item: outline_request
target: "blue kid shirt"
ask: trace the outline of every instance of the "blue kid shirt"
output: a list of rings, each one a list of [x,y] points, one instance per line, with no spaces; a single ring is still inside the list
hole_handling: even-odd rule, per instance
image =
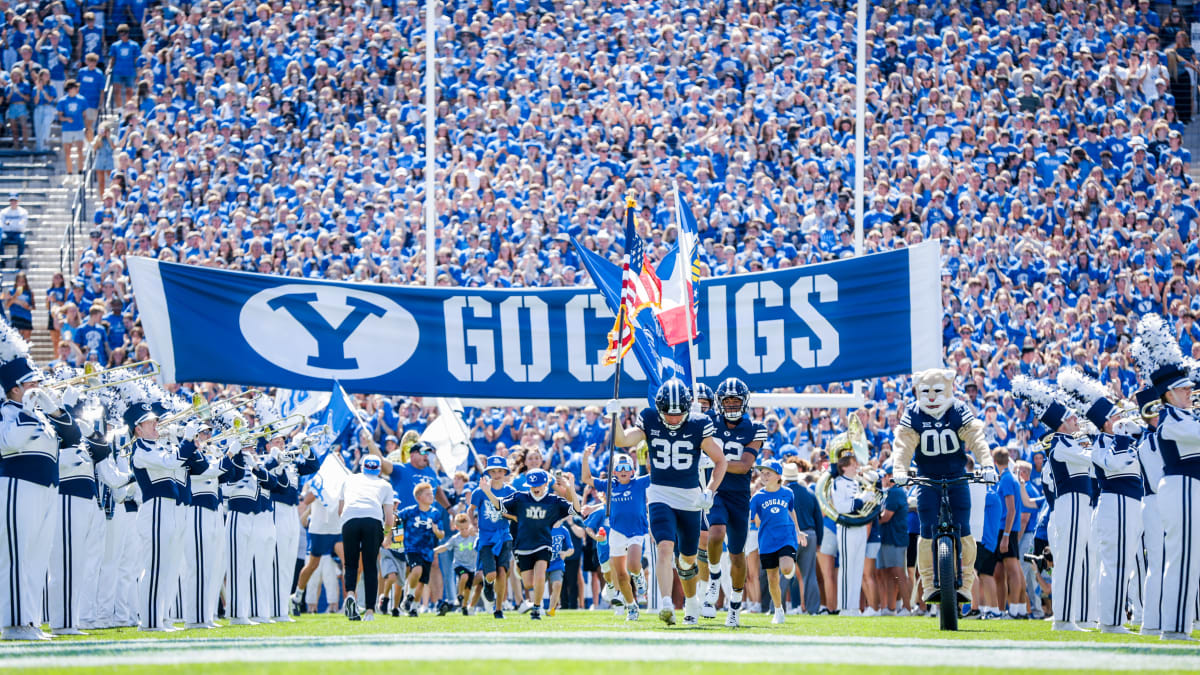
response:
[[[416,504],[400,510],[397,514],[397,521],[402,523],[405,535],[404,544],[406,553],[417,554],[427,561],[433,559],[433,550],[438,541],[433,529],[440,523],[442,515],[440,508],[436,505],[431,505],[428,511],[422,511]]]
[[[612,485],[612,512],[609,527],[625,536],[631,538],[644,536],[648,531],[646,492],[650,479],[648,475],[633,477],[628,484],[622,484],[614,478]],[[595,479],[592,486],[602,494],[606,489],[607,480]]]
[[[794,496],[791,490],[781,488],[772,492],[763,488],[751,498],[750,509],[751,519],[759,519],[758,538],[760,554],[769,554],[790,546],[795,550],[798,545],[792,513],[794,502]]]
[[[556,495],[548,492],[540,499],[535,499],[531,494],[523,492],[515,492],[501,502],[502,508],[509,514],[517,517],[517,529],[514,547],[514,551],[519,554],[527,554],[550,549],[552,545],[551,531],[560,520],[574,513],[574,509],[567,501]]]

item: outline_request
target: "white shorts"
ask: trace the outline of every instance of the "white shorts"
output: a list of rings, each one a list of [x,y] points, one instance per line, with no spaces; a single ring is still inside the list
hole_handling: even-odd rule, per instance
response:
[[[628,537],[617,531],[611,530],[608,534],[608,539],[609,553],[610,557],[626,555],[630,546],[636,545],[640,546],[644,546],[645,535],[634,537]]]
[[[73,131],[64,131],[61,132],[61,137],[62,143],[67,144],[79,142],[83,142],[85,139],[85,130]]]
[[[866,558],[872,560],[877,558],[881,546],[881,542],[868,542],[866,546]]]
[[[819,553],[836,557],[838,554],[838,540],[836,532],[825,526],[822,540],[819,549]]]
[[[752,529],[748,531],[744,551],[745,554],[756,552],[758,549],[758,529]]]

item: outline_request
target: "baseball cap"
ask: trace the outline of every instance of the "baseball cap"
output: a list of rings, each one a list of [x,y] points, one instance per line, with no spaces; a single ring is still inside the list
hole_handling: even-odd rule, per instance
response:
[[[487,472],[494,469],[502,469],[507,472],[508,468],[507,460],[503,457],[498,455],[493,455],[487,459],[486,468]]]
[[[757,464],[756,468],[761,470],[763,469],[772,471],[782,476],[783,471],[783,467],[780,461],[774,459],[770,459]]]
[[[796,446],[791,444],[787,444],[780,448],[779,455],[781,458],[785,458],[793,456],[799,456],[799,451]]]
[[[533,488],[541,487],[548,484],[550,478],[548,473],[540,469],[536,469],[526,474],[526,480],[528,487]]]
[[[378,476],[381,470],[381,461],[379,457],[375,456],[369,456],[364,458],[362,464],[362,473],[367,475]]]

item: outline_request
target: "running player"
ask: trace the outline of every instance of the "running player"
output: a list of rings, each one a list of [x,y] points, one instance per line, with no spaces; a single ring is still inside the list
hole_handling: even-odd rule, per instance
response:
[[[691,414],[692,392],[681,380],[671,379],[661,385],[655,397],[655,409],[645,408],[638,415],[636,428],[626,429],[620,424],[614,426],[614,441],[618,447],[632,447],[645,440],[649,449],[650,483],[647,494],[650,530],[657,547],[657,574],[661,599],[660,619],[669,625],[675,624],[674,607],[671,597],[673,585],[672,566],[678,570],[685,597],[684,624],[698,625],[700,602],[696,589],[697,559],[702,512],[712,506],[713,493],[720,485],[726,472],[726,460],[720,446],[713,437],[715,432],[711,418],[698,413]],[[698,460],[703,453],[715,463],[708,486],[701,487]],[[611,400],[605,410],[610,415],[618,414],[620,408],[617,400]]]
[[[780,583],[780,572],[790,581],[795,571],[795,557],[798,547],[807,543],[807,538],[799,529],[794,510],[794,495],[790,489],[782,489],[782,465],[778,460],[770,459],[757,466],[760,471],[764,486],[751,500],[749,506],[750,513],[758,525],[759,558],[768,578],[769,590],[774,608],[773,624],[784,624],[785,611]]]
[[[637,596],[645,592],[645,583],[641,565],[642,543],[648,531],[648,523],[646,513],[646,492],[650,480],[649,475],[634,477],[635,467],[633,459],[624,453],[614,459],[614,480],[612,484],[612,507],[608,514],[609,526],[606,531],[610,565],[616,586],[620,589],[627,611],[627,620],[636,621],[639,614]],[[602,495],[606,490],[606,481],[592,478],[589,466],[593,447],[589,445],[584,451],[582,466],[582,480],[585,485],[591,485]]]
[[[508,521],[504,519],[502,512],[488,499],[488,492],[499,500],[503,500],[516,491],[506,483],[509,471],[505,457],[495,455],[488,458],[486,466],[487,479],[480,482],[480,488],[472,494],[468,515],[475,517],[479,526],[478,545],[478,569],[484,576],[484,598],[494,609],[493,614],[496,619],[504,619],[502,610],[507,594],[508,571],[512,556],[512,536]]]

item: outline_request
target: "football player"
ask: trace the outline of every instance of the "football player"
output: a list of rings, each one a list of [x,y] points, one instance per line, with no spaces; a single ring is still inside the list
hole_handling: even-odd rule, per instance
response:
[[[671,593],[673,585],[672,566],[677,567],[685,596],[684,621],[686,625],[697,625],[700,614],[700,602],[697,592],[697,564],[702,511],[712,507],[714,491],[720,486],[726,472],[726,460],[721,447],[714,437],[715,430],[711,417],[691,412],[692,392],[682,381],[673,378],[663,383],[655,395],[655,409],[645,408],[638,414],[636,428],[626,429],[620,424],[614,425],[614,443],[621,447],[633,447],[645,440],[649,450],[650,482],[647,493],[650,530],[657,547],[657,574],[661,598],[660,619],[673,626],[675,619]],[[707,486],[701,487],[698,461],[701,454],[707,455],[715,464]],[[619,403],[613,399],[605,408],[610,416],[619,413]]]
[[[722,449],[726,460],[726,476],[715,493],[713,506],[708,513],[709,534],[707,550],[710,569],[710,581],[704,599],[705,609],[714,605],[720,593],[721,561],[722,550],[728,536],[732,593],[729,599],[726,627],[738,627],[746,576],[745,547],[749,529],[751,492],[750,477],[758,452],[767,436],[766,430],[762,425],[752,422],[747,414],[749,395],[749,388],[738,378],[728,378],[717,387],[714,422],[715,438]]]

